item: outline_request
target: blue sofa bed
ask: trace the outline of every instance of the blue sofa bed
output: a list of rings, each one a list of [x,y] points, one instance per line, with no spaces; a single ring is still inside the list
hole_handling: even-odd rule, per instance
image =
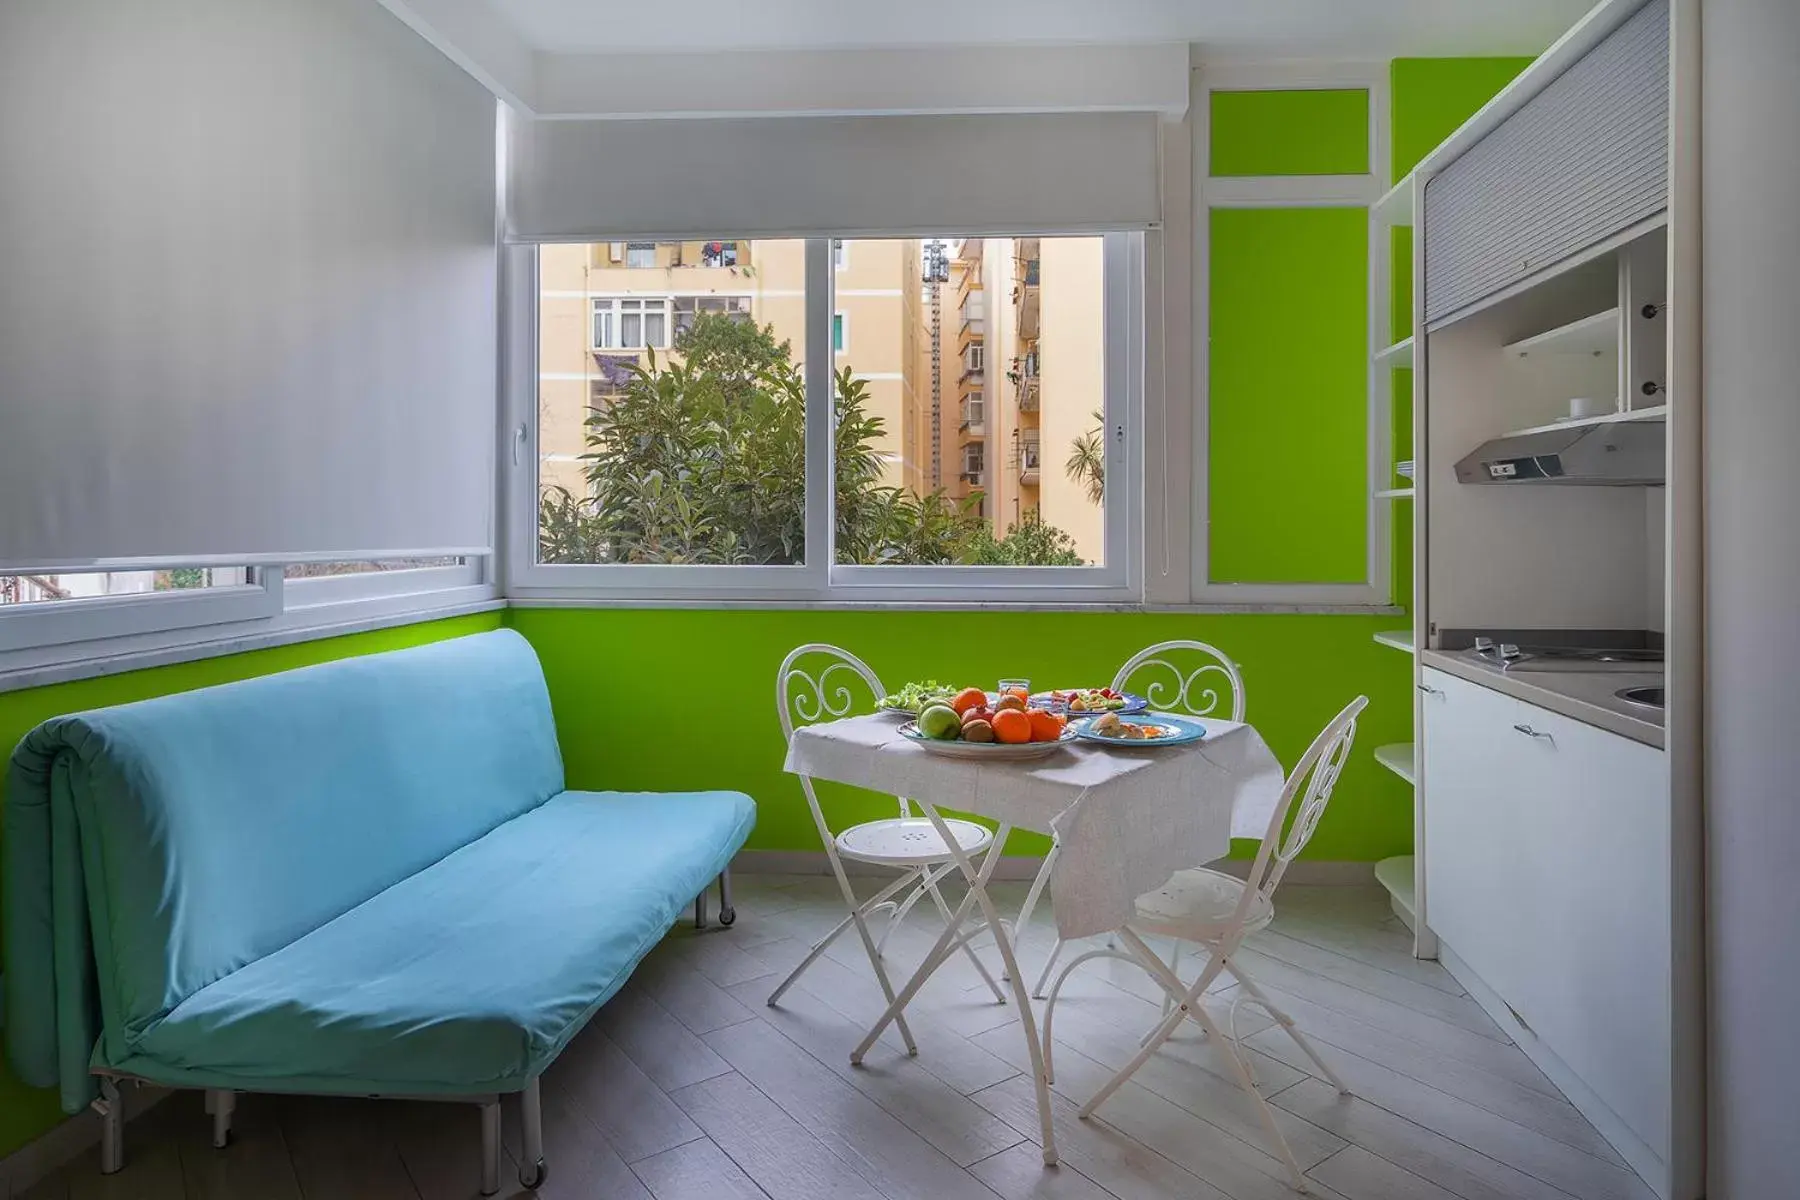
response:
[[[704,924],[707,888],[719,878],[722,922],[732,921],[727,866],[755,823],[754,803],[740,792],[629,793],[567,791],[545,680],[532,647],[513,631],[498,631],[54,719],[31,731],[13,753],[4,810],[5,1032],[10,1061],[28,1084],[59,1088],[68,1112],[92,1104],[103,1118],[102,1170],[122,1165],[121,1079],[207,1090],[216,1146],[227,1143],[233,1096],[244,1091],[467,1099],[481,1107],[484,1194],[498,1190],[501,1094],[522,1093],[523,1184],[534,1187],[544,1175],[537,1078],[693,901]]]

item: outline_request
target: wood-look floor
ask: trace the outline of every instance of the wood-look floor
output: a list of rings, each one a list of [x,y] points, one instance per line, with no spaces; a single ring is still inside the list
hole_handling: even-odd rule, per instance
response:
[[[678,927],[546,1075],[543,1098],[551,1200],[1293,1200],[1281,1166],[1268,1152],[1254,1110],[1191,1026],[1088,1121],[1076,1119],[1076,1105],[1134,1051],[1136,1038],[1158,1013],[1155,990],[1129,965],[1101,959],[1078,972],[1057,1012],[1056,1129],[1063,1165],[1043,1167],[1024,1044],[1012,1005],[996,1005],[966,959],[955,960],[929,983],[909,1012],[921,1054],[908,1059],[892,1030],[859,1069],[846,1054],[883,1004],[858,942],[844,937],[773,1010],[767,993],[843,911],[829,878],[738,877],[738,922],[731,930]],[[1652,1194],[1441,967],[1410,958],[1410,941],[1375,889],[1294,887],[1281,892],[1275,926],[1252,940],[1241,961],[1319,1044],[1355,1094],[1342,1099],[1261,1011],[1242,1005],[1236,1023],[1315,1195],[1360,1200],[1643,1200]],[[475,1109],[463,1105],[245,1096],[230,1149],[213,1151],[198,1095],[179,1094],[128,1128],[126,1170],[102,1178],[91,1154],[23,1194],[31,1200],[457,1200],[477,1194],[478,1129]],[[931,944],[935,916],[916,912],[889,944],[896,982]],[[1025,961],[1037,965],[1053,939],[1046,915],[1025,935]],[[1223,1018],[1236,992],[1221,985],[1211,1000]],[[517,1114],[508,1110],[507,1143],[517,1153]],[[1016,910],[1023,885],[995,887]],[[502,1194],[517,1192],[509,1160]]]

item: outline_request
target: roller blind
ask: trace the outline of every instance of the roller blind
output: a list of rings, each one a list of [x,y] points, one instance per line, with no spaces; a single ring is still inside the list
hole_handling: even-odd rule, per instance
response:
[[[490,547],[496,383],[496,102],[475,82],[370,0],[59,0],[0,6],[0,542],[0,569],[134,559],[271,561],[480,550]]]
[[[606,240],[620,237],[725,233],[742,236],[1135,229],[1159,221],[1158,117],[1150,112],[637,120],[546,120],[517,122],[510,139],[509,233],[518,240]]]

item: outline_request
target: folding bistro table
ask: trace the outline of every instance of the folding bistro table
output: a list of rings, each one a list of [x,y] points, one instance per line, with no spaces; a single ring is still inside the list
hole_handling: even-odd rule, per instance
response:
[[[1013,939],[986,889],[1012,827],[1055,835],[1061,849],[1050,879],[1053,912],[1060,935],[1068,940],[1115,930],[1130,920],[1137,897],[1162,885],[1174,872],[1225,857],[1233,836],[1262,837],[1283,785],[1282,768],[1253,726],[1206,718],[1207,738],[1186,746],[1119,749],[1078,740],[1037,761],[989,763],[939,755],[899,735],[899,722],[887,714],[853,717],[794,730],[786,762],[788,772],[907,797],[931,820],[968,884],[968,891],[933,948],[850,1057],[857,1064],[930,976],[964,941],[984,931],[992,932],[1016,1001],[1034,1071],[1044,1162],[1057,1162],[1043,1054],[1029,992],[1015,957]],[[992,847],[978,862],[963,851],[946,827],[938,807],[994,820],[998,826]],[[962,929],[977,906],[986,927]]]

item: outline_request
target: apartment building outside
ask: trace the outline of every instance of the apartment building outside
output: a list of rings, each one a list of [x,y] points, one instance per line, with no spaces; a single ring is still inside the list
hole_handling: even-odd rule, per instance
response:
[[[680,335],[703,313],[735,315],[772,328],[776,341],[789,343],[796,363],[804,359],[805,245],[800,240],[629,242],[545,245],[540,248],[540,485],[559,485],[580,496],[587,490],[582,465],[587,419],[623,381],[625,365],[667,359]],[[848,366],[867,386],[869,411],[883,420],[886,434],[877,449],[885,463],[884,485],[920,488],[918,427],[907,418],[921,401],[916,379],[920,328],[912,312],[919,288],[917,241],[842,241],[833,246],[835,294],[832,331],[835,370]]]

